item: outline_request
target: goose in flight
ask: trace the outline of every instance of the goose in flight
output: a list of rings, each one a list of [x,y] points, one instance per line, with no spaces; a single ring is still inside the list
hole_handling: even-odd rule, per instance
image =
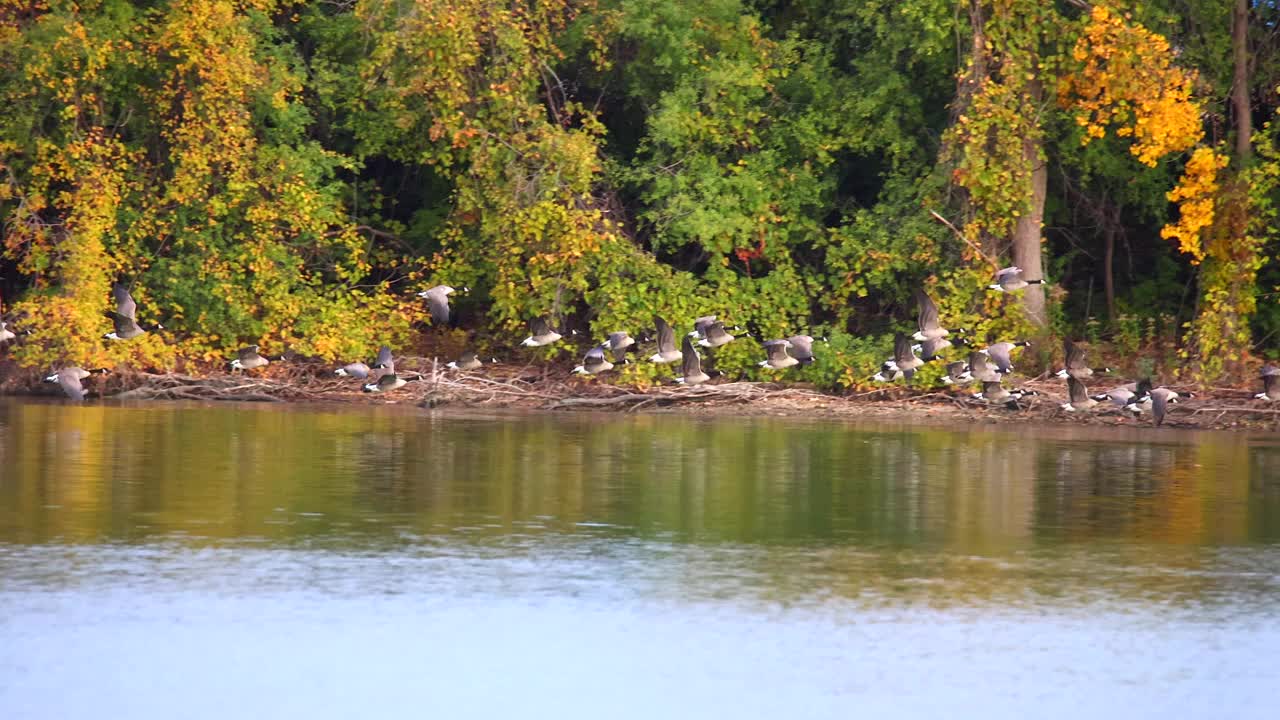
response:
[[[549,345],[563,338],[562,334],[551,329],[545,317],[539,317],[531,320],[529,324],[531,335],[522,342],[522,346],[535,347]]]
[[[1002,292],[1010,292],[1026,288],[1031,285],[1044,284],[1043,278],[1031,280],[1024,277],[1024,272],[1021,268],[1014,266],[998,270],[995,277],[995,283],[987,287],[991,289]]]
[[[657,352],[648,359],[652,362],[662,364],[670,363],[682,359],[682,353],[676,346],[674,339],[675,335],[674,330],[662,317],[655,315],[653,319],[655,324],[657,344]]]
[[[690,337],[686,336],[682,342],[682,362],[681,367],[682,375],[676,378],[676,382],[687,385],[694,385],[704,383],[711,379],[711,375],[702,370],[700,357],[697,352]]]
[[[137,307],[130,293],[124,286],[118,284],[113,287],[113,294],[117,309],[105,311],[104,315],[113,321],[114,331],[106,334],[102,337],[112,340],[125,340],[135,338],[153,330],[164,329],[161,324],[138,324],[136,315]]]
[[[759,367],[766,367],[774,369],[785,369],[797,365],[800,361],[788,353],[788,349],[792,347],[792,343],[785,339],[777,339],[764,342],[763,346],[767,353],[767,359],[759,363]]]
[[[449,295],[458,291],[452,287],[445,285],[438,285],[417,294],[421,297],[426,299],[433,323],[438,326],[448,326],[454,318],[449,301]],[[463,287],[461,292],[467,292],[469,288]]]

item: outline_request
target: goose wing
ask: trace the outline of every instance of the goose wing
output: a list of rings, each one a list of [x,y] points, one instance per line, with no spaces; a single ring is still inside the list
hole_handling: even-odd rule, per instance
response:
[[[984,381],[982,384],[982,389],[981,393],[984,399],[992,400],[993,399],[1000,399],[1008,393],[1003,388],[1000,381]]]
[[[1076,345],[1073,341],[1068,338],[1064,342],[1064,350],[1065,366],[1068,370],[1075,369],[1082,369],[1086,367],[1085,356],[1084,349]]]
[[[386,344],[380,347],[373,367],[386,369],[394,371],[394,362],[391,349]]]
[[[717,320],[705,326],[704,331],[705,338],[709,341],[717,341],[724,338],[733,339],[726,331],[722,322]]]
[[[634,344],[634,340],[630,338],[629,333],[624,331],[618,331],[609,333],[607,345],[612,352],[615,362],[621,362],[625,359],[626,349],[630,346]]]
[[[1011,343],[996,343],[987,348],[987,352],[991,359],[995,364],[998,371],[1002,373],[1009,373],[1012,369],[1012,364],[1010,354],[1012,347]]]
[[[923,333],[930,331],[939,329],[939,318],[937,306],[927,293],[917,287],[914,292],[918,307],[918,329]]]
[[[531,320],[529,324],[531,334],[534,338],[550,334],[550,330],[548,322],[545,317],[538,317]]]
[[[136,332],[139,328],[134,318],[128,315],[113,311],[104,311],[104,315],[112,320],[114,329],[117,335],[124,335]]]
[[[995,277],[996,284],[1003,284],[1017,280],[1020,276],[1022,269],[1016,266],[1012,266],[998,270]]]
[[[58,382],[66,395],[71,399],[77,401],[82,401],[85,396],[85,392],[83,388],[79,374],[75,372],[79,368],[68,368],[58,373]]]
[[[1152,412],[1156,427],[1160,426],[1167,412],[1168,406],[1169,395],[1164,392],[1158,392],[1164,388],[1161,388],[1151,393]]]
[[[131,319],[136,320],[136,304],[128,290],[122,285],[117,284],[113,286],[113,295],[117,307],[116,312],[120,315]]]
[[[768,354],[768,361],[771,363],[778,363],[785,362],[790,356],[786,350],[792,345],[788,340],[771,340],[762,344]]]
[[[657,339],[657,349],[659,354],[663,354],[676,351],[676,346],[674,338],[674,330],[662,317],[655,315],[653,319],[655,324]]]
[[[813,337],[805,335],[799,335],[786,338],[791,344],[791,350],[790,355],[801,361],[810,361],[814,359],[812,346],[814,341]]]
[[[997,374],[988,361],[988,356],[980,351],[971,351],[968,361],[971,375],[975,380],[986,381],[997,378]]]
[[[1070,375],[1068,379],[1069,401],[1073,406],[1077,405],[1082,406],[1088,403],[1089,398],[1086,387],[1081,381]]]
[[[696,336],[705,338],[707,335],[707,330],[712,324],[716,322],[717,316],[705,316],[695,319],[694,324],[694,331]]]
[[[598,369],[604,365],[606,361],[605,354],[608,344],[606,343],[592,348],[586,353],[583,363],[584,368],[590,371]]]
[[[237,352],[238,358],[243,362],[254,358],[258,356],[259,345],[256,344],[241,348]]]
[[[950,342],[944,338],[930,339],[922,340],[921,347],[922,360],[934,360],[943,349],[952,346]]]
[[[899,332],[895,335],[894,350],[894,361],[899,367],[904,369],[912,366],[915,359],[910,340],[904,333]]]
[[[426,298],[431,316],[434,324],[441,325],[448,325],[451,313],[448,297],[448,289],[444,286],[436,286],[426,291]]]
[[[686,336],[683,341],[681,346],[682,358],[681,370],[684,377],[695,377],[701,374],[700,358],[694,346],[691,338]]]

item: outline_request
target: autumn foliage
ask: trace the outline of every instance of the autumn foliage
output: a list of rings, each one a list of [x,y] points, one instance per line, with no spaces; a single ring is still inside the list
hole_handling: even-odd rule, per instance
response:
[[[1247,220],[1273,204],[1272,156],[1259,149],[1258,168],[1242,176],[1214,131],[1225,88],[1220,36],[1186,30],[1219,21],[1173,5],[1063,4],[1008,0],[956,4],[947,0],[847,3],[807,0],[782,6],[726,0],[346,0],[338,3],[279,0],[0,0],[0,209],[5,316],[31,334],[5,351],[24,366],[69,362],[161,368],[222,360],[243,343],[329,359],[366,357],[379,343],[407,344],[436,333],[414,293],[437,281],[474,289],[461,303],[464,341],[505,352],[530,318],[543,314],[592,334],[646,327],[655,313],[679,323],[709,313],[772,337],[810,331],[833,341],[807,377],[825,385],[859,385],[883,357],[890,333],[912,322],[911,286],[933,290],[948,324],[970,327],[980,342],[1033,332],[1017,302],[985,292],[993,266],[1012,262],[1010,238],[1021,220],[1045,213],[1042,241],[1055,331],[1074,334],[1095,325],[1094,287],[1107,221],[1120,226],[1130,262],[1117,270],[1122,311],[1155,320],[1198,278],[1204,307],[1177,311],[1201,346],[1216,341],[1197,324],[1227,322],[1201,309],[1229,307],[1234,344],[1277,335],[1280,313],[1245,301],[1279,281],[1272,234]],[[167,329],[127,343],[106,343],[111,285],[130,286],[144,321],[162,321]],[[765,378],[752,343],[734,343],[716,355],[719,368]],[[628,381],[653,382],[666,370],[637,364],[620,373]],[[1241,261],[1252,269],[1242,288],[1221,268]],[[1275,108],[1274,85],[1253,91],[1262,112]],[[1047,197],[1033,197],[1031,176],[1048,168]],[[1093,331],[1121,342],[1123,327]]]

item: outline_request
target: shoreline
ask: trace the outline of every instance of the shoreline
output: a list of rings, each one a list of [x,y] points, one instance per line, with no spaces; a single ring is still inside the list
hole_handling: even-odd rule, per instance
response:
[[[752,382],[711,383],[694,387],[663,385],[643,388],[565,377],[556,366],[508,366],[461,373],[428,369],[421,373],[406,370],[402,376],[413,377],[404,388],[387,393],[363,393],[362,381],[331,376],[331,370],[310,364],[273,367],[264,373],[191,375],[124,372],[86,381],[87,402],[172,400],[289,403],[344,405],[411,405],[416,407],[479,410],[679,414],[691,416],[737,416],[886,421],[932,425],[1033,423],[1037,425],[1133,428],[1154,428],[1149,414],[1135,418],[1103,404],[1087,412],[1067,412],[1059,407],[1067,398],[1063,381],[1031,380],[1018,385],[1040,393],[1025,400],[1017,411],[968,398],[969,387],[913,390],[896,385],[865,392],[831,393],[800,384]],[[1163,427],[1185,430],[1256,431],[1280,432],[1280,406],[1252,398],[1253,391],[1222,388],[1198,392],[1195,398],[1180,401],[1166,417]],[[0,395],[65,399],[57,387],[43,382],[37,373],[7,372],[0,384]]]

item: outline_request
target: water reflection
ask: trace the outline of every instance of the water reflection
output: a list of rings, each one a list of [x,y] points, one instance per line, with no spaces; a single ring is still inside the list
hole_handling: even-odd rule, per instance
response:
[[[867,428],[773,420],[701,419],[661,416],[470,416],[439,412],[172,406],[109,407],[7,402],[0,404],[0,458],[6,477],[0,488],[0,540],[27,542],[135,539],[181,532],[208,538],[288,538],[395,532],[580,532],[586,528],[639,537],[671,536],[681,541],[790,542],[855,542],[904,547],[940,547],[981,554],[1051,543],[1111,538],[1175,544],[1236,544],[1280,541],[1280,441],[1222,433],[1177,436],[1142,433],[1128,440],[1098,429],[1062,428],[1034,435],[989,429]]]
[[[126,559],[136,544],[170,548],[156,557],[162,565],[179,553],[173,548],[227,545],[392,553],[402,560],[457,550],[474,561],[552,556],[566,572],[592,575],[598,557],[623,568],[649,592],[786,599],[834,596],[890,604],[912,599],[951,604],[1013,602],[1064,594],[1086,603],[1105,593],[1190,602],[1239,593],[1276,602],[1280,532],[1280,446],[1275,437],[1062,428],[1033,433],[971,428],[867,427],[786,421],[639,416],[486,416],[398,409],[290,408],[176,405],[106,406],[0,402],[0,543],[12,544],[0,575],[39,583],[38,575],[15,571],[18,554],[41,553],[39,565],[73,576],[81,544],[119,543]]]

